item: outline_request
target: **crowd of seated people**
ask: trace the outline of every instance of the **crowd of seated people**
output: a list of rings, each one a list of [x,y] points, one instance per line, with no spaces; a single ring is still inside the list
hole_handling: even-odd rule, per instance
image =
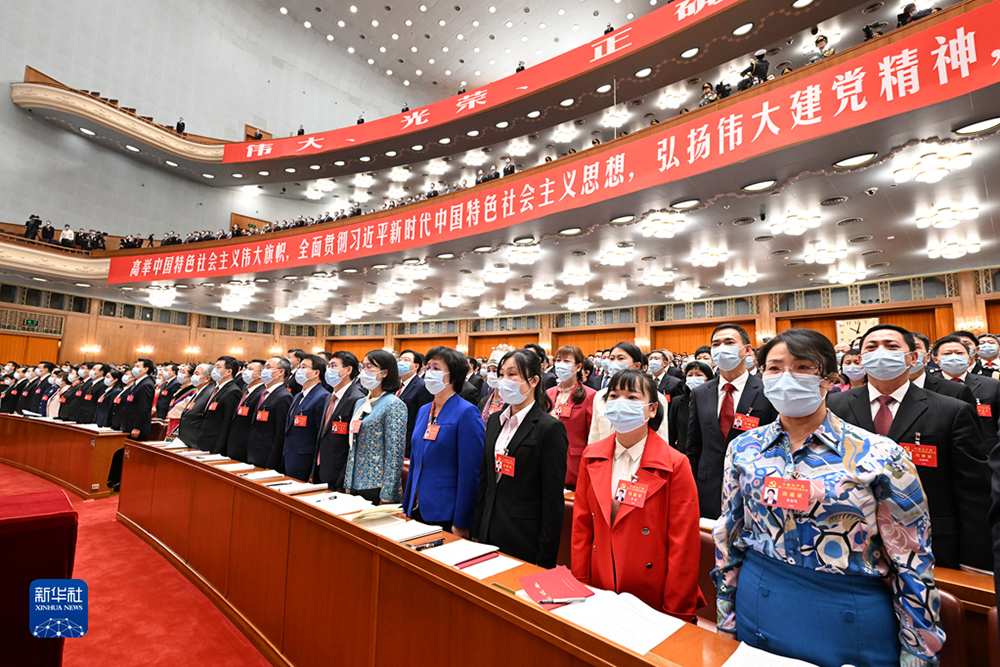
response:
[[[25,230],[23,236],[26,240],[39,241],[71,249],[84,250],[103,250],[106,246],[106,234],[93,229],[86,231],[82,228],[74,232],[68,224],[57,235],[57,230],[48,219],[44,224],[37,214],[31,214],[24,224]]]

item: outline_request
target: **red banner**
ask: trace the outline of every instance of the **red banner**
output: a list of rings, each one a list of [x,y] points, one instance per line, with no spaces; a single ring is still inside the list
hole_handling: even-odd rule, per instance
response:
[[[740,1],[738,0],[682,0],[659,9],[629,24],[578,48],[508,77],[463,94],[403,113],[361,124],[317,134],[249,143],[226,144],[223,163],[233,163],[317,154],[396,137],[446,124],[462,117],[487,111],[552,86],[567,82],[585,72],[607,64],[646,47],[684,29],[691,24]]]
[[[337,262],[410,249],[481,234],[686,178],[776,150],[942,102],[997,83],[1000,39],[996,31],[976,31],[977,26],[1000,25],[1000,2],[995,2],[793,83],[617,147],[600,147],[587,150],[582,158],[532,175],[503,178],[447,201],[400,209],[352,225],[271,239],[266,235],[224,248],[198,249],[196,244],[170,253],[112,258],[108,283],[119,283],[226,276]]]

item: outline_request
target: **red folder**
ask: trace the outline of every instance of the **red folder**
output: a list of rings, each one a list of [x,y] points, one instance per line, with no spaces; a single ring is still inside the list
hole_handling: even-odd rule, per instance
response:
[[[529,598],[538,604],[540,600],[549,599],[592,597],[594,593],[575,578],[567,567],[561,566],[536,574],[522,577],[519,581]],[[544,609],[555,609],[565,605],[563,604],[540,604]]]

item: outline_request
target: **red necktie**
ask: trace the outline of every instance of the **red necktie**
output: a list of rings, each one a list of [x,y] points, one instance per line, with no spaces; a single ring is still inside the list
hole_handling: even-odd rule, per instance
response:
[[[723,438],[727,437],[733,423],[735,414],[734,409],[733,393],[736,389],[731,383],[727,383],[723,386],[723,390],[726,394],[723,399],[719,414],[719,423]]]
[[[952,382],[962,383],[962,380],[959,378],[950,378]]]
[[[880,435],[887,436],[891,427],[893,416],[889,406],[896,400],[891,396],[884,396],[878,396],[877,400],[880,404],[873,421],[875,432]]]
[[[336,394],[332,394],[328,407],[325,414],[323,422],[324,428],[326,428],[329,426],[332,415],[338,400]]]

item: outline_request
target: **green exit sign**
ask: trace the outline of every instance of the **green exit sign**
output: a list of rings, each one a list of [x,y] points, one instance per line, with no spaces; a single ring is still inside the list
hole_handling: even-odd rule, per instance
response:
[[[27,319],[25,320],[24,321],[24,326],[35,327],[39,326],[39,321],[37,320]]]

